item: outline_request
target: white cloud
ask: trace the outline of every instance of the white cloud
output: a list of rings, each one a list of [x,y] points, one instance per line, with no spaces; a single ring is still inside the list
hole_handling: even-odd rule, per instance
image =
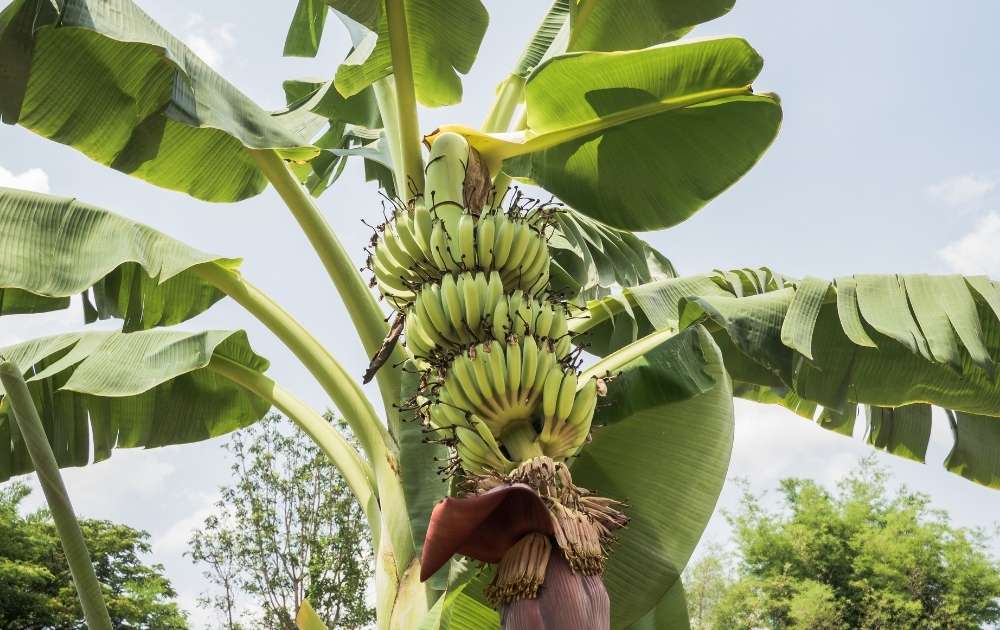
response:
[[[206,24],[204,19],[200,14],[192,13],[185,24],[186,35],[183,42],[208,65],[218,70],[225,63],[225,54],[235,47],[236,39],[233,33],[234,26],[230,23],[225,23],[220,26],[211,27]]]
[[[203,15],[197,12],[191,12],[188,17],[184,25],[184,30],[190,30],[198,27],[204,24],[205,20]]]
[[[987,274],[993,276],[1000,276],[1000,248],[996,247],[1000,239],[1000,215],[996,212],[990,212],[980,220],[975,229],[958,240],[949,244],[939,251],[939,255],[949,266],[955,272],[967,275]]]
[[[189,540],[194,531],[203,526],[205,519],[215,511],[215,504],[219,497],[218,493],[206,494],[200,494],[201,507],[184,516],[170,525],[164,533],[156,538],[152,544],[154,555],[169,554],[181,554],[187,550]]]
[[[949,178],[927,188],[927,193],[933,198],[944,202],[952,206],[964,205],[982,199],[996,187],[996,181],[976,174],[966,174]]]
[[[4,187],[21,189],[44,193],[49,193],[49,181],[48,174],[43,170],[39,168],[32,168],[18,174],[16,174],[0,166],[0,186]]]

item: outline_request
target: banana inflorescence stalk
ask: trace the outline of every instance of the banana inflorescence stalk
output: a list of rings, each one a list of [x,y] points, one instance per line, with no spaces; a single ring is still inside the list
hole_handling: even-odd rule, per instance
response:
[[[421,373],[421,388],[410,404],[419,411],[428,429],[454,449],[455,459],[449,470],[467,480],[472,493],[504,483],[526,483],[538,491],[552,514],[555,532],[572,532],[553,539],[573,570],[592,576],[602,572],[605,554],[600,546],[610,538],[592,508],[614,512],[613,524],[625,523],[611,502],[580,501],[581,492],[550,492],[554,486],[573,488],[564,462],[575,455],[588,439],[600,388],[596,379],[580,380],[578,353],[572,349],[568,305],[550,291],[548,238],[553,228],[555,207],[515,198],[506,208],[490,206],[480,184],[482,174],[469,172],[481,164],[462,136],[445,132],[435,137],[427,164],[424,195],[407,204],[397,203],[373,237],[368,262],[373,284],[397,313],[397,326]],[[497,605],[534,595],[538,581],[544,577],[549,556],[548,547],[536,539],[512,547],[503,575],[526,580],[523,585],[505,583],[492,589]]]

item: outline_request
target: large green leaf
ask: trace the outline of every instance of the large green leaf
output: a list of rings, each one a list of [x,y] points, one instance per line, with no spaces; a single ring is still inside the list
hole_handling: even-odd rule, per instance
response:
[[[571,0],[555,0],[532,36],[518,61],[513,74],[521,78],[527,78],[535,67],[539,65],[545,58],[565,51],[563,45],[556,47],[554,46],[566,28],[570,9],[569,5]],[[563,37],[563,42],[569,38]]]
[[[620,292],[587,302],[586,318],[575,319],[572,324],[578,335],[574,340],[577,344],[586,346],[591,353],[603,356],[615,351],[657,330],[678,330],[680,299],[691,296],[720,295],[733,295],[735,290],[742,288],[732,283],[732,279],[720,272],[711,274],[673,278],[666,278],[623,288]]]
[[[400,474],[417,558],[420,557],[431,513],[435,505],[449,494],[448,481],[439,473],[439,467],[444,466],[450,455],[448,447],[440,443],[428,441],[432,436],[425,431],[418,412],[411,410],[401,410],[398,439]],[[411,360],[403,366],[399,400],[404,403],[413,399],[419,387],[419,374]],[[444,566],[432,579],[431,586],[439,590],[445,590],[450,563]]]
[[[331,81],[307,80],[284,81],[283,85],[289,108],[305,107],[327,121],[326,128],[314,142],[321,153],[307,163],[292,165],[293,170],[310,193],[318,197],[340,177],[350,156],[361,156],[365,161],[366,180],[377,180],[390,196],[395,193],[392,179],[392,162],[373,89],[368,88],[348,98],[341,96]]]
[[[924,460],[930,431],[929,403],[954,410],[955,443],[949,469],[985,485],[1000,486],[1000,389],[995,366],[1000,357],[1000,285],[982,277],[907,275],[857,275],[828,281],[812,278],[793,282],[764,269],[747,269],[651,283],[590,304],[593,319],[579,326],[595,339],[592,348],[611,351],[629,339],[630,325],[639,337],[655,330],[677,330],[696,323],[707,325],[725,356],[726,368],[736,382],[736,394],[762,402],[782,404],[832,430],[849,435],[853,429],[857,404],[868,405],[866,438],[875,447],[919,461]]]
[[[556,214],[556,228],[548,241],[551,255],[550,274],[553,290],[573,300],[587,300],[606,295],[615,289],[643,284],[656,280],[677,277],[671,262],[651,246],[630,232],[610,228],[571,209],[566,209]]]
[[[690,625],[684,588],[681,580],[677,580],[657,606],[636,623],[629,626],[627,630],[690,630]]]
[[[319,49],[328,11],[326,0],[298,0],[286,37],[283,52],[284,56],[315,57]]]
[[[417,100],[423,105],[437,107],[458,103],[463,95],[460,74],[469,73],[488,25],[488,14],[480,0],[403,0]],[[368,0],[364,2],[331,2],[333,6],[353,21],[361,23],[358,18],[366,15],[369,29],[373,15],[375,27],[364,32],[353,27],[354,49],[337,71],[335,85],[342,95],[351,96],[360,92],[376,81],[392,74],[391,52],[385,12],[378,10],[381,0]]]
[[[686,34],[697,24],[717,18],[730,10],[736,0],[674,0],[670,2],[659,0],[618,0],[614,2],[594,0],[555,0],[530,41],[517,65],[516,76],[525,77],[546,58],[565,52],[634,50],[675,40]]]
[[[416,630],[500,630],[499,617],[498,612],[465,593],[465,584],[451,588],[439,598],[431,609],[424,617]]]
[[[1000,422],[995,417],[981,416],[970,414],[949,412],[949,418],[953,432],[954,444],[944,464],[949,471],[981,484],[1000,489]]]
[[[154,330],[131,333],[109,332],[83,332],[41,338],[0,349],[0,354],[24,371],[60,467],[79,466],[109,458],[113,448],[165,446],[205,440],[248,425],[262,418],[271,405],[206,368],[213,357],[222,357],[254,370],[264,371],[269,363],[252,351],[243,331],[190,332]],[[0,481],[32,470],[31,463],[7,405],[0,398]]]
[[[923,463],[929,442],[932,424],[932,409],[930,405],[922,404],[912,404],[893,408],[867,406],[867,442],[873,446],[891,453]]]
[[[459,126],[444,126],[441,131],[455,131],[469,137],[493,171],[501,168],[512,175],[534,181],[577,210],[612,227],[630,230],[652,230],[679,224],[736,181],[755,164],[776,136],[781,120],[780,104],[774,95],[753,95],[751,84],[762,68],[762,58],[740,38],[716,38],[668,44],[631,52],[611,53],[570,53],[549,59],[532,74],[526,85],[527,130],[521,134],[487,134]]]
[[[686,0],[666,2],[662,0],[617,0],[613,2],[598,0],[581,0],[571,3],[569,47],[568,51],[611,51],[637,49],[678,39],[698,24],[714,19],[728,12],[735,5],[735,0]]]
[[[447,602],[447,606],[443,612],[441,623],[442,630],[500,630],[500,621],[497,611],[461,591],[452,601]]]
[[[620,377],[609,385],[609,394],[599,407],[593,441],[585,447],[572,467],[575,483],[627,502],[631,524],[621,532],[618,543],[612,548],[604,580],[611,596],[612,628],[624,628],[642,618],[661,601],[680,576],[713,511],[728,469],[734,431],[732,393],[719,350],[705,329],[695,327],[673,337],[643,357],[626,365]]]
[[[4,10],[0,23],[0,109],[4,123],[17,123],[49,139],[72,146],[98,162],[166,188],[178,190],[208,201],[234,201],[258,194],[267,183],[243,148],[276,149],[289,159],[307,160],[317,153],[307,140],[318,121],[316,116],[305,109],[276,114],[266,112],[231,85],[129,0],[16,0]]]
[[[0,187],[0,231],[5,245],[0,248],[0,315],[19,312],[40,312],[66,308],[72,295],[83,294],[87,319],[114,317],[123,318],[125,331],[172,325],[186,320],[202,312],[224,296],[222,292],[203,281],[193,269],[201,264],[218,264],[232,269],[240,262],[201,252],[150,228],[104,210],[72,199]]]
[[[1000,387],[994,377],[995,363],[1000,357],[1000,320],[994,306],[1000,306],[1000,289],[984,278],[953,276],[854,276],[823,283],[824,298],[818,308],[798,308],[800,302],[814,300],[816,284],[803,281],[761,295],[690,297],[682,304],[680,326],[706,320],[716,334],[727,336],[735,348],[802,397],[841,411],[852,402],[888,407],[927,402],[970,413],[1000,416]],[[729,365],[734,378],[753,382],[759,377]]]
[[[370,30],[374,31],[377,27],[379,19],[382,14],[383,0],[327,0],[329,6],[352,20],[358,24],[365,27]]]

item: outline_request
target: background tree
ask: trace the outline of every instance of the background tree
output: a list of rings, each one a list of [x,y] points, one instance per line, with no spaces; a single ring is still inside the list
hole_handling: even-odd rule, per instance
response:
[[[59,538],[46,509],[25,515],[20,514],[19,505],[32,492],[25,483],[15,482],[0,488],[0,627],[21,629],[84,630],[86,625]],[[81,520],[80,525],[87,543],[112,621],[116,627],[138,630],[171,630],[188,628],[186,618],[173,600],[176,595],[160,564],[145,565],[140,557],[151,552],[148,533],[104,520]]]
[[[727,590],[733,582],[732,563],[725,548],[717,543],[712,543],[698,561],[687,568],[684,578],[689,619],[692,630],[706,630],[711,627],[710,618]]]
[[[927,496],[902,488],[891,494],[887,488],[887,472],[868,457],[831,492],[809,480],[787,479],[780,482],[781,509],[771,511],[760,497],[746,492],[738,512],[730,516],[737,552],[737,562],[716,546],[687,571],[688,606],[693,629],[845,630],[850,629],[911,628],[960,630],[986,628],[1000,620],[1000,564],[988,554],[983,532],[952,527],[946,513],[932,509]],[[733,580],[729,572],[735,563],[738,576]]]
[[[303,433],[294,430],[281,416],[274,414],[254,426],[235,433],[226,447],[233,455],[233,485],[223,487],[214,511],[190,540],[191,559],[206,566],[205,576],[216,588],[216,592],[202,597],[201,604],[218,612],[229,630],[240,628],[239,594],[247,594],[261,611],[262,618],[254,621],[270,628],[295,628],[295,613],[306,598],[330,628],[362,628],[374,621],[374,611],[369,605],[368,585],[373,575],[371,544],[363,513],[340,474],[323,453]]]

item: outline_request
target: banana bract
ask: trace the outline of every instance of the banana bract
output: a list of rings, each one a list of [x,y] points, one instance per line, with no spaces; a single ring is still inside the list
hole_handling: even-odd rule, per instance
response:
[[[588,439],[600,389],[596,380],[580,381],[578,353],[574,352],[568,324],[569,305],[549,290],[549,241],[557,208],[518,197],[504,207],[479,207],[468,195],[466,168],[477,163],[463,137],[443,133],[434,142],[426,171],[426,188],[422,197],[408,204],[397,204],[373,238],[368,265],[373,274],[372,283],[402,318],[402,337],[421,371],[420,389],[408,406],[418,409],[427,427],[456,454],[449,469],[460,477],[466,497],[451,499],[435,507],[425,547],[424,569],[432,570],[457,552],[500,564],[497,577],[487,593],[498,608],[537,598],[539,586],[553,575],[580,574],[579,584],[600,584],[611,530],[627,522],[612,501],[601,499],[573,485],[565,461],[574,456]],[[469,511],[498,510],[497,514],[525,514],[503,490],[515,486],[536,494],[536,514],[546,514],[542,521],[500,538],[511,542],[498,551],[496,535],[466,529]],[[517,607],[503,609],[512,618],[526,613]],[[525,500],[523,490],[509,496]],[[490,551],[476,551],[483,542]]]

